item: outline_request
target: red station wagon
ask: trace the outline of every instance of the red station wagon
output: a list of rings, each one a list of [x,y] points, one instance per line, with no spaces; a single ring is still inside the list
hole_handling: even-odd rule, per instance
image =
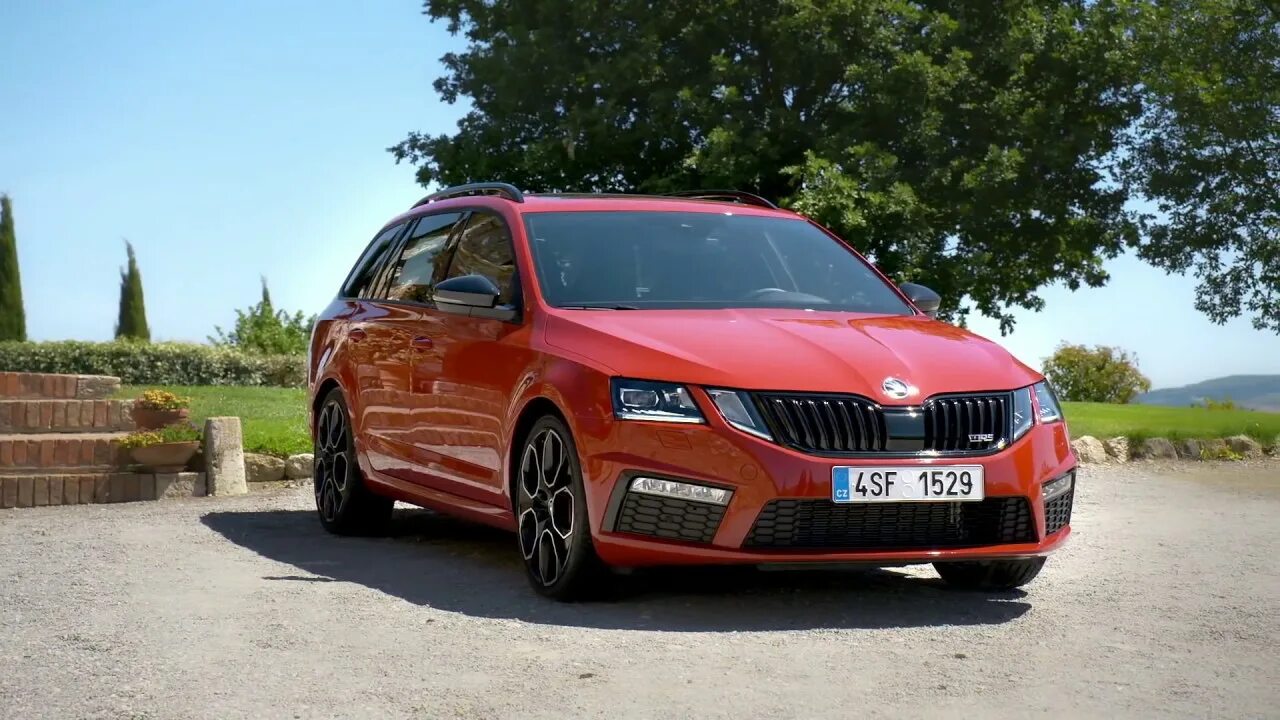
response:
[[[1005,590],[1028,583],[1069,535],[1076,463],[1058,402],[1042,377],[994,343],[932,318],[940,298],[919,284],[894,285],[844,241],[801,216],[745,192],[711,191],[665,196],[526,194],[505,183],[477,183],[432,194],[379,230],[316,325],[309,350],[316,504],[323,527],[338,534],[374,533],[389,520],[395,499],[513,531],[533,588],[564,601],[599,590],[610,568],[689,564],[847,563],[891,566],[931,562],[947,583],[982,590]]]

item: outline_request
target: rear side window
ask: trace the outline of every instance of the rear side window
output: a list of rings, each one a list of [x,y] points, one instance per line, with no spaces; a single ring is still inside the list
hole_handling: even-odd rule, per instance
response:
[[[476,211],[472,216],[462,234],[452,258],[447,277],[450,278],[473,274],[483,275],[492,280],[500,289],[499,304],[508,305],[512,303],[514,292],[515,264],[511,236],[504,221],[491,213]]]
[[[446,257],[442,252],[447,241],[462,216],[459,212],[421,217],[413,228],[390,272],[387,295],[388,300],[424,303],[432,303],[434,284],[443,276],[443,262]]]
[[[349,298],[364,298],[369,297],[374,280],[389,247],[404,227],[403,222],[383,231],[372,241],[358,260],[341,290],[341,296]]]

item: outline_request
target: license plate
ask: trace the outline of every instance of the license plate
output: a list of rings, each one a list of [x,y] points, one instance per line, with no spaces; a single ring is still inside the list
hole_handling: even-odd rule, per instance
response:
[[[979,465],[949,465],[922,467],[834,467],[832,473],[832,500],[836,503],[893,502],[979,501],[984,499],[984,468]]]

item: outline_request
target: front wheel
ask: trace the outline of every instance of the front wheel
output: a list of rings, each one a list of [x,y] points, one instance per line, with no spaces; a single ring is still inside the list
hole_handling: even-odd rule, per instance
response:
[[[563,422],[553,416],[544,416],[533,425],[521,446],[517,471],[516,504],[519,546],[531,585],[540,594],[561,601],[579,600],[598,594],[607,583],[607,570],[596,554],[592,543],[580,465],[571,434]]]
[[[1040,572],[1047,560],[1043,557],[1023,559],[978,561],[935,562],[933,567],[947,584],[964,589],[986,591],[1003,591],[1015,589],[1032,581]]]

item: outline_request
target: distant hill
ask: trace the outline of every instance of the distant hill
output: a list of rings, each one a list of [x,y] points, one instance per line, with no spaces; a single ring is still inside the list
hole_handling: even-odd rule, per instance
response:
[[[1158,389],[1139,396],[1134,402],[1148,404],[1170,406],[1186,406],[1200,404],[1206,399],[1221,400],[1229,398],[1241,407],[1276,412],[1280,412],[1280,375],[1237,375],[1213,379],[1177,388]]]

